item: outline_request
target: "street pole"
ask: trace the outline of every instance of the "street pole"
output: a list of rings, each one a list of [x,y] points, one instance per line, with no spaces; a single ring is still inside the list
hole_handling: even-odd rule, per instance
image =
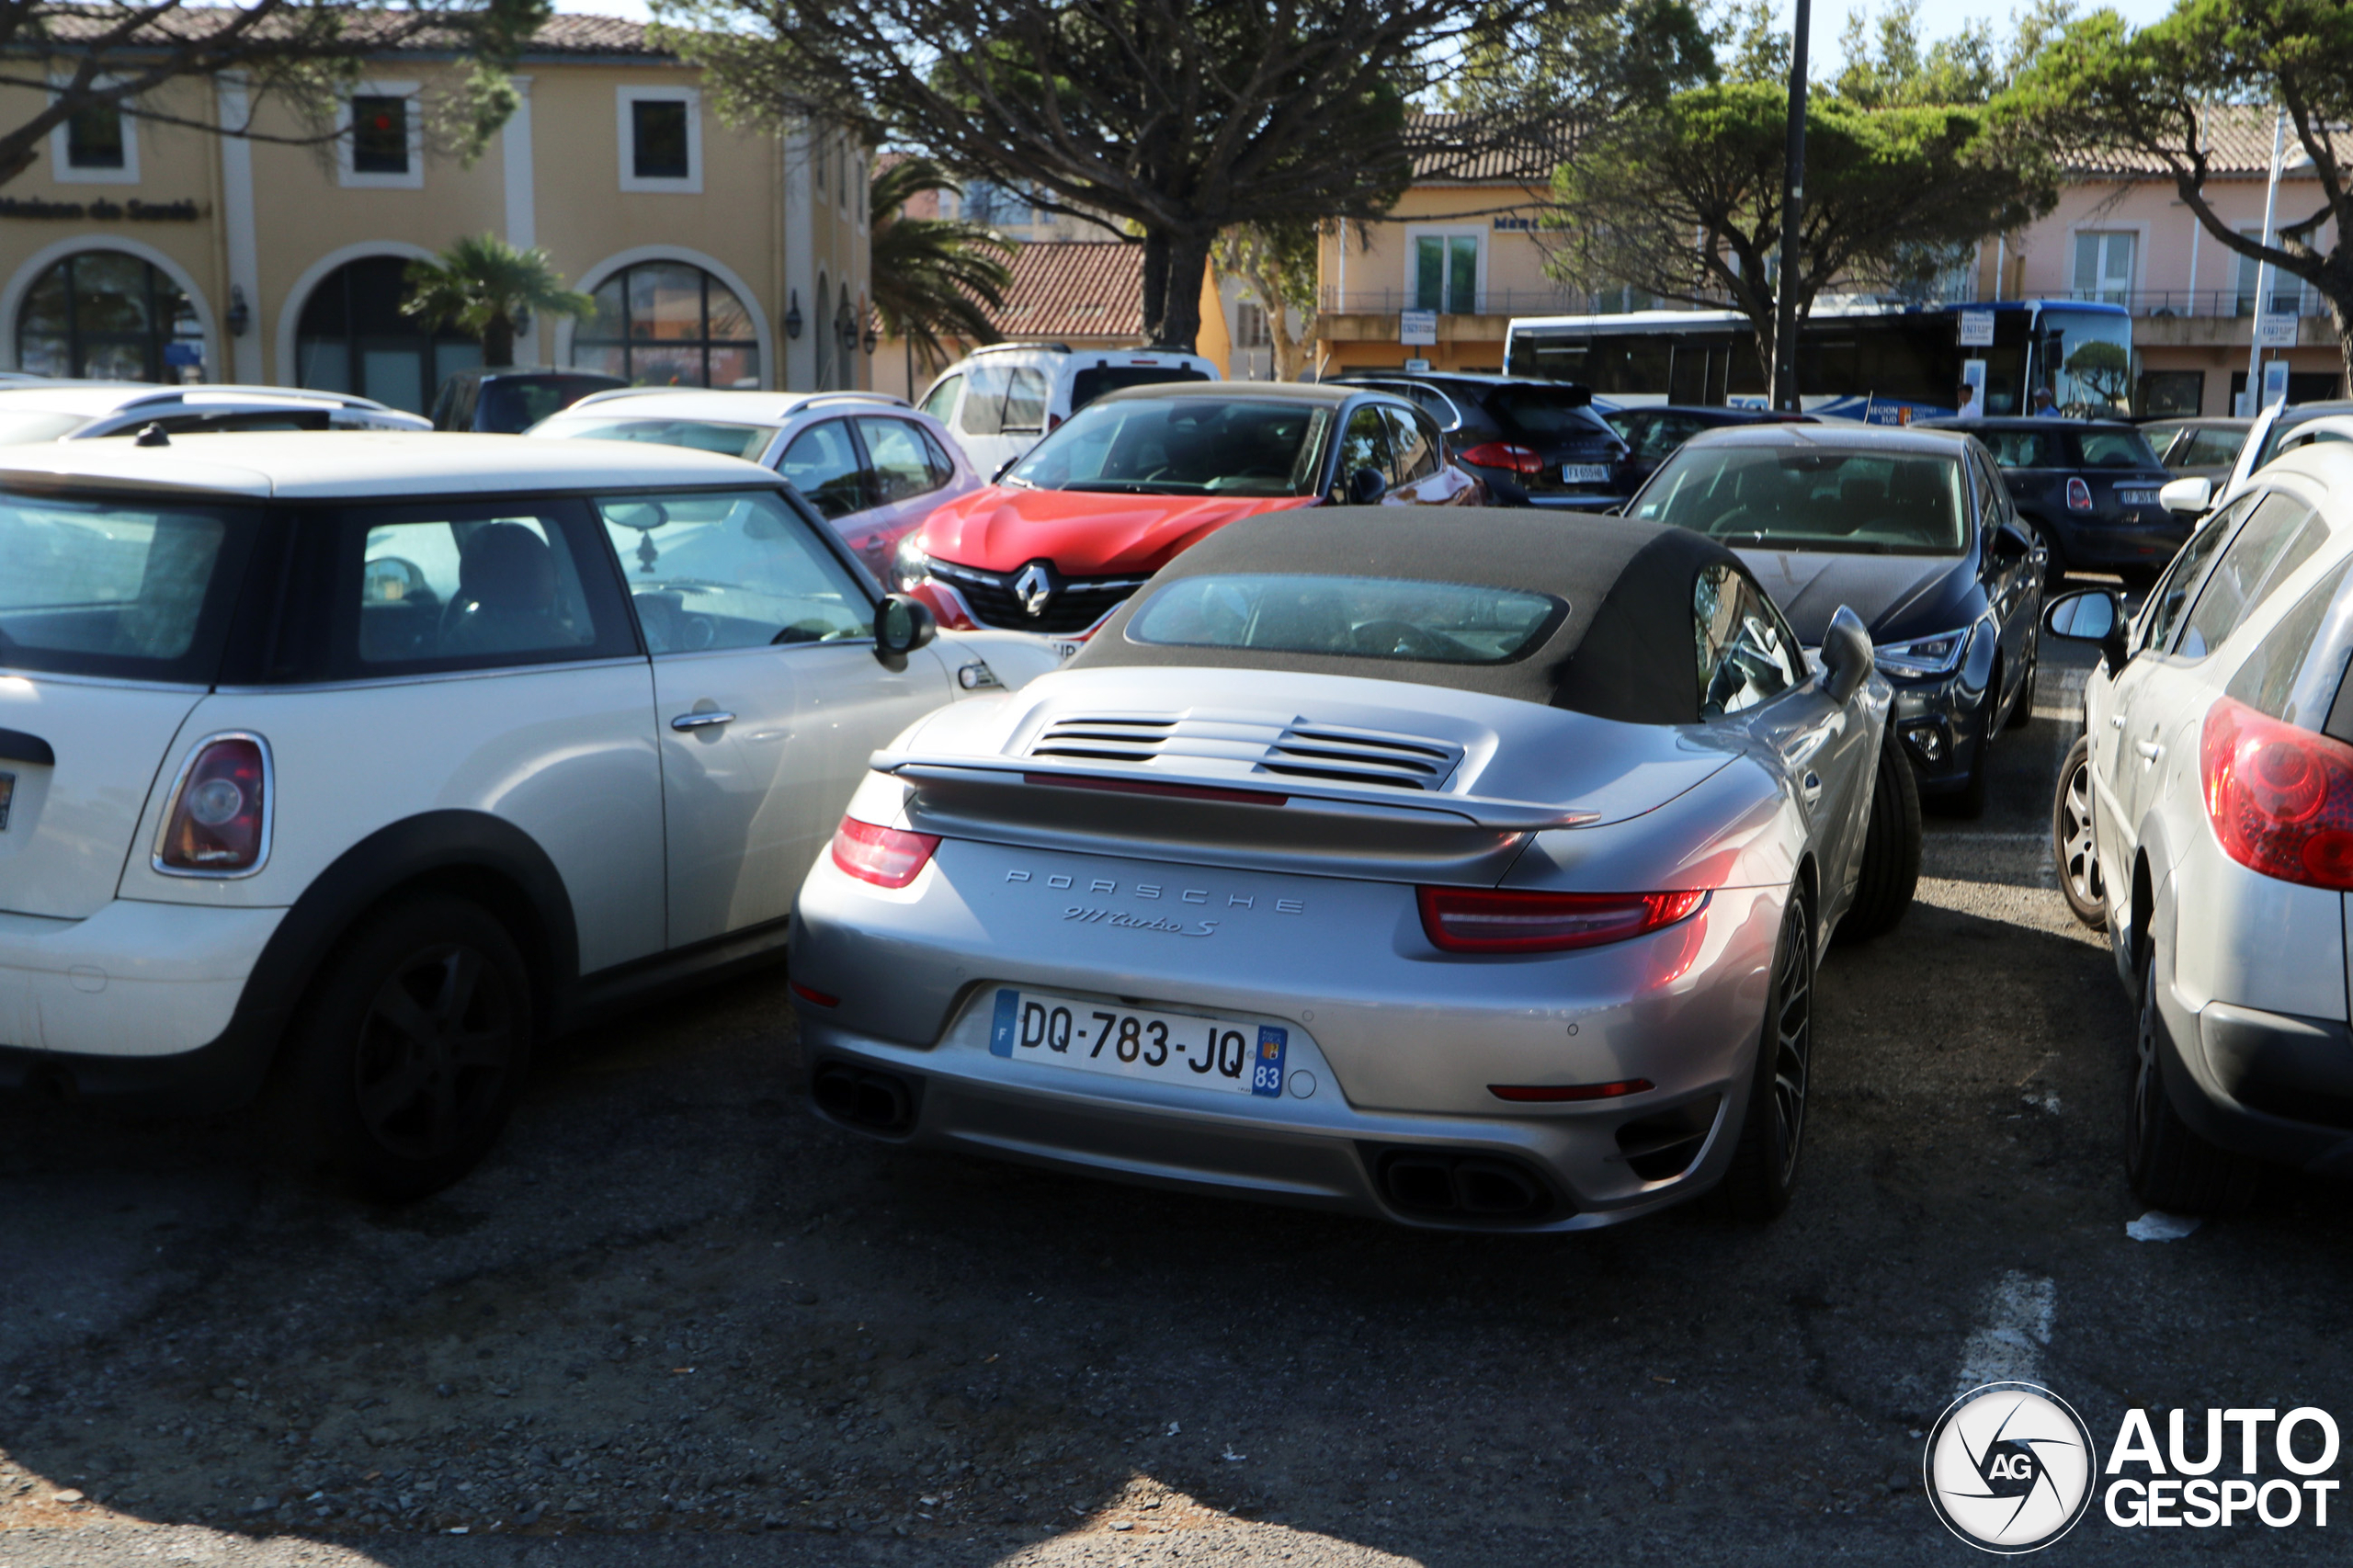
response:
[[[2268,317],[2273,269],[2268,262],[2258,262],[2247,384],[2247,414],[2250,417],[2262,412],[2260,379],[2264,332]],[[2274,145],[2271,158],[2261,242],[2268,248],[2273,244],[2277,198],[2284,145],[2284,107],[2276,107]]]
[[[1789,97],[1781,256],[1777,294],[1774,342],[1776,406],[1790,413],[1802,409],[1797,373],[1797,310],[1793,284],[1801,268],[1801,229],[1803,212],[1803,181],[1810,0],[1795,0]]]

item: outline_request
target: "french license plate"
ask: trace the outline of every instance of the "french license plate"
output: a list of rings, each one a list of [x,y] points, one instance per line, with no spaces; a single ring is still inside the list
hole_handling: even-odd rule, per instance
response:
[[[1569,463],[1563,466],[1563,483],[1607,483],[1610,477],[1610,468],[1605,464]]]
[[[1051,644],[1058,659],[1065,662],[1074,656],[1085,645],[1080,642],[1055,640]]]
[[[989,1051],[995,1056],[1135,1079],[1182,1084],[1269,1097],[1282,1095],[1289,1030],[1278,1026],[1115,1006],[1049,994],[1001,988],[996,993]]]
[[[6,831],[15,784],[15,776],[10,773],[0,772],[0,831]]]
[[[2158,504],[2158,491],[2152,489],[2130,489],[2119,488],[2116,493],[2119,502],[2126,506],[2151,506]]]

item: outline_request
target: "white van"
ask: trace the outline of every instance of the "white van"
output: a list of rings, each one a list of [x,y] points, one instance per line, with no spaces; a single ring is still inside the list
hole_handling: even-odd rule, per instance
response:
[[[1195,354],[1165,349],[1075,349],[1060,343],[1003,343],[976,350],[944,371],[926,392],[920,407],[949,426],[981,476],[991,480],[1073,414],[1108,392],[1148,384],[1220,380],[1215,364]]]

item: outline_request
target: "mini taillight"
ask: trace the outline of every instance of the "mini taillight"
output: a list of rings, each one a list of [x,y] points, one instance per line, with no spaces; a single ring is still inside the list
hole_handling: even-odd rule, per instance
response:
[[[895,889],[909,885],[929,860],[941,840],[938,836],[881,826],[845,816],[834,835],[831,851],[835,863],[847,874],[881,887]]]
[[[1506,1101],[1529,1103],[1587,1102],[1620,1097],[1651,1090],[1655,1086],[1650,1080],[1639,1078],[1601,1084],[1569,1085],[1489,1085],[1491,1094]]]
[[[270,766],[266,744],[258,736],[240,733],[211,736],[199,744],[175,785],[153,861],[156,870],[181,875],[243,876],[259,869],[268,851]]]
[[[2088,512],[2094,510],[2094,502],[2091,491],[2086,482],[2079,477],[2070,477],[2066,485],[2066,505],[2071,511]]]
[[[1460,452],[1458,460],[1475,466],[1501,469],[1530,476],[1541,473],[1545,466],[1539,453],[1523,446],[1499,441],[1490,441],[1472,446]]]
[[[840,1004],[839,997],[795,981],[790,983],[790,991],[796,997],[815,1006],[829,1008],[837,1007]]]
[[[2292,882],[2334,890],[2353,890],[2353,746],[2277,721],[2228,697],[2218,700],[2207,714],[2201,736],[2200,767],[2203,801],[2218,841],[2230,858],[2261,873]]]
[[[1046,427],[1046,433],[1051,434],[1061,427],[1064,421],[1063,415],[1050,413],[1047,417]]]
[[[1620,941],[1678,923],[1698,912],[1708,902],[1709,892],[1699,890],[1630,894],[1472,890],[1424,887],[1417,890],[1422,924],[1431,944],[1445,951],[1501,953],[1555,951],[1594,947]]]

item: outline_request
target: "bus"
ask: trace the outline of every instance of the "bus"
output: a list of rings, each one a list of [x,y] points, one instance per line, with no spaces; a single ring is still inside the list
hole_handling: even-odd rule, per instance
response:
[[[1797,356],[1802,408],[1821,415],[1891,423],[1952,414],[1961,383],[1982,377],[1983,413],[1995,415],[2030,413],[2034,389],[2049,387],[2060,413],[2084,416],[2126,415],[2131,403],[2131,331],[2129,312],[2114,303],[2040,300],[1908,307],[1829,299],[1820,303],[1802,327]],[[1613,314],[1513,318],[1507,328],[1506,373],[1579,383],[1599,399],[1625,405],[1647,403],[1769,405],[1754,330],[1745,315],[1728,311],[1649,310]]]

